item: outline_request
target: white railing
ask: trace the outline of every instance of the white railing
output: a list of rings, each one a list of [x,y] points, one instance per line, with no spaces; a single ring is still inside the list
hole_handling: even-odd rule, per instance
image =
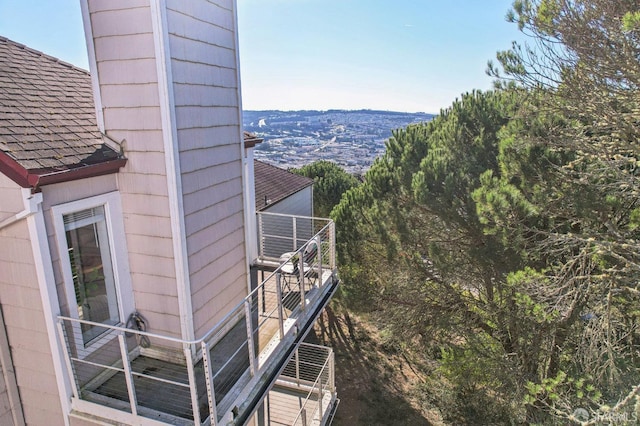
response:
[[[323,243],[322,257],[331,269],[335,269],[335,223],[329,219],[312,217],[287,215],[275,213],[257,212],[258,228],[258,239],[259,261],[265,262],[278,261],[282,253],[290,252],[299,250],[317,235],[321,235]]]
[[[303,391],[306,395],[303,400],[297,415],[291,424],[303,426],[316,425],[324,425],[332,407],[336,400],[334,354],[331,348],[322,346],[303,343],[296,350],[279,378],[278,383],[286,387]]]
[[[239,304],[229,311],[222,321],[199,339],[191,341],[151,333],[60,316],[58,329],[60,340],[65,349],[67,364],[74,393],[74,408],[92,413],[92,404],[111,407],[126,413],[123,422],[130,416],[158,420],[170,424],[216,424],[230,416],[234,403],[241,393],[256,386],[274,363],[283,362],[283,347],[291,344],[296,333],[307,326],[322,303],[326,303],[328,292],[335,288],[335,233],[332,221],[328,221],[294,250]],[[287,234],[294,242],[301,238],[301,230],[308,224],[312,230],[319,223],[317,219],[288,218],[295,230]],[[92,327],[91,335],[96,337],[86,343],[82,333]],[[273,238],[271,234],[263,234],[265,245]],[[319,388],[325,389],[328,381],[323,378]],[[281,221],[286,216],[277,215]],[[315,243],[317,250],[310,250]]]

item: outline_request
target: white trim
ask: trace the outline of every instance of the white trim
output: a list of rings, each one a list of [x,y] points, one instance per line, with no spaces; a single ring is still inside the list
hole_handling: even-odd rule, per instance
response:
[[[88,0],[80,0],[80,4],[85,36],[87,50],[90,75],[92,83],[94,105],[96,113],[97,125],[101,133],[105,134],[105,130],[104,115],[102,107],[101,93],[98,75],[98,71],[92,27],[91,22],[91,17],[88,4]]]
[[[124,228],[121,202],[119,192],[116,191],[51,207],[54,229],[65,287],[66,301],[69,308],[69,317],[78,319],[78,312],[73,308],[76,304],[71,266],[68,253],[63,215],[100,206],[104,206],[104,211],[115,287],[118,303],[118,311],[120,322],[124,324],[129,314],[135,310]],[[78,354],[81,358],[98,349],[110,340],[104,334],[85,347],[82,342],[76,342]]]
[[[165,156],[169,204],[177,288],[182,340],[194,340],[195,334],[193,319],[190,278],[187,260],[188,259],[181,176],[179,161],[178,140],[175,113],[175,104],[169,47],[168,29],[165,0],[150,0],[151,13],[156,59],[162,128]]]
[[[253,247],[256,247],[255,252],[257,255],[257,243],[250,242],[257,239],[257,232],[251,232],[256,228],[255,223],[256,219],[255,210],[255,195],[249,202],[247,199],[247,189],[249,184],[255,190],[254,185],[253,176],[248,176],[244,166],[241,170],[244,194],[243,199],[244,226],[243,230],[245,243],[245,266],[247,285],[247,294],[251,294],[252,288],[250,269],[253,258]],[[237,90],[236,90],[238,114],[238,126],[240,142],[239,145],[241,159],[244,161],[244,141],[243,120],[241,86],[241,80],[239,48],[238,29],[237,0],[232,0],[231,6],[234,19],[233,20],[234,43],[235,51],[236,73]],[[253,160],[252,158],[249,167],[253,170]],[[249,208],[253,204],[253,211]]]
[[[25,204],[29,202],[37,202],[38,210],[34,215],[28,216],[27,221],[41,300],[54,369],[63,414],[64,424],[68,426],[69,422],[68,414],[71,409],[70,405],[72,393],[72,389],[62,351],[62,347],[57,338],[56,318],[60,313],[60,307],[56,287],[50,250],[42,206],[42,193],[31,195],[34,200],[29,201],[25,200]]]
[[[248,251],[249,255],[248,260],[252,265],[258,257],[258,241],[257,220],[255,200],[255,181],[254,158],[254,148],[245,148],[246,155],[243,160],[245,172],[243,179],[245,180],[244,185],[245,205],[247,209],[245,216],[246,242],[249,249]]]

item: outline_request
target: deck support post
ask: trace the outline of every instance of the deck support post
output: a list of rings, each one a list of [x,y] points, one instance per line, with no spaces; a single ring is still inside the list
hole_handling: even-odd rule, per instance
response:
[[[205,379],[207,390],[208,401],[210,410],[210,425],[214,426],[218,423],[216,402],[213,377],[212,366],[210,360],[210,355],[208,345],[204,341],[201,343],[202,349],[203,364],[205,371]]]
[[[184,352],[186,361],[192,407],[194,425],[202,425],[200,414],[197,389],[196,382],[191,345],[185,345]]]
[[[298,276],[300,292],[301,302],[301,308],[304,312],[306,305],[305,284],[304,286],[305,276],[304,257],[301,251],[298,257],[298,270],[299,276]]]
[[[129,397],[129,401],[131,406],[131,412],[133,416],[137,416],[137,401],[130,362],[126,346],[125,337],[121,331],[118,335],[118,338],[123,365],[126,384]]]
[[[252,323],[251,310],[251,306],[250,297],[244,301],[245,318],[247,337],[247,342],[249,355],[249,359],[251,375],[255,376],[257,372],[257,367],[255,359],[255,353],[254,340]]]

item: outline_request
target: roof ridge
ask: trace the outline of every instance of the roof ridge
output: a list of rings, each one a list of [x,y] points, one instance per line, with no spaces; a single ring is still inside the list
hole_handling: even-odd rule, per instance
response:
[[[23,44],[10,39],[6,37],[0,35],[0,42],[8,42],[16,47],[28,52],[44,58],[51,61],[59,64],[68,68],[70,68],[88,75],[90,75],[89,71],[79,67],[55,57],[47,54],[43,52],[32,48]]]

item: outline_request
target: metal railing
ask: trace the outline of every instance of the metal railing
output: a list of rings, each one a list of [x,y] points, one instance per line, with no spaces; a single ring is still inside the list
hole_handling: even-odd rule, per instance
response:
[[[316,425],[322,425],[336,400],[334,354],[332,348],[304,343],[298,347],[289,361],[279,379],[278,383],[287,385],[288,388],[293,384],[295,389],[303,390],[307,396],[303,399],[297,415],[291,424],[303,426]]]
[[[335,224],[329,219],[312,217],[287,215],[275,213],[257,212],[258,228],[258,248],[260,261],[278,261],[282,253],[290,252],[299,250],[317,235],[321,235],[323,244],[321,252],[323,261],[328,264],[331,269],[335,269]]]
[[[335,233],[332,221],[327,221],[307,241],[303,242],[280,264],[239,304],[230,310],[222,320],[201,338],[192,341],[62,316],[58,318],[58,333],[66,354],[66,359],[75,398],[76,408],[90,410],[92,403],[117,409],[129,416],[158,420],[171,424],[215,424],[229,417],[234,402],[244,390],[256,385],[269,365],[281,361],[279,348],[312,319],[310,314],[325,300],[325,294],[334,283],[335,265]],[[318,219],[288,217],[293,229],[287,233],[293,243],[301,238],[301,230],[308,224],[311,230],[320,223]],[[270,247],[271,234],[260,234],[266,247]],[[275,214],[280,222],[286,216]],[[97,336],[86,342],[88,335]],[[82,332],[93,328],[92,333]]]

